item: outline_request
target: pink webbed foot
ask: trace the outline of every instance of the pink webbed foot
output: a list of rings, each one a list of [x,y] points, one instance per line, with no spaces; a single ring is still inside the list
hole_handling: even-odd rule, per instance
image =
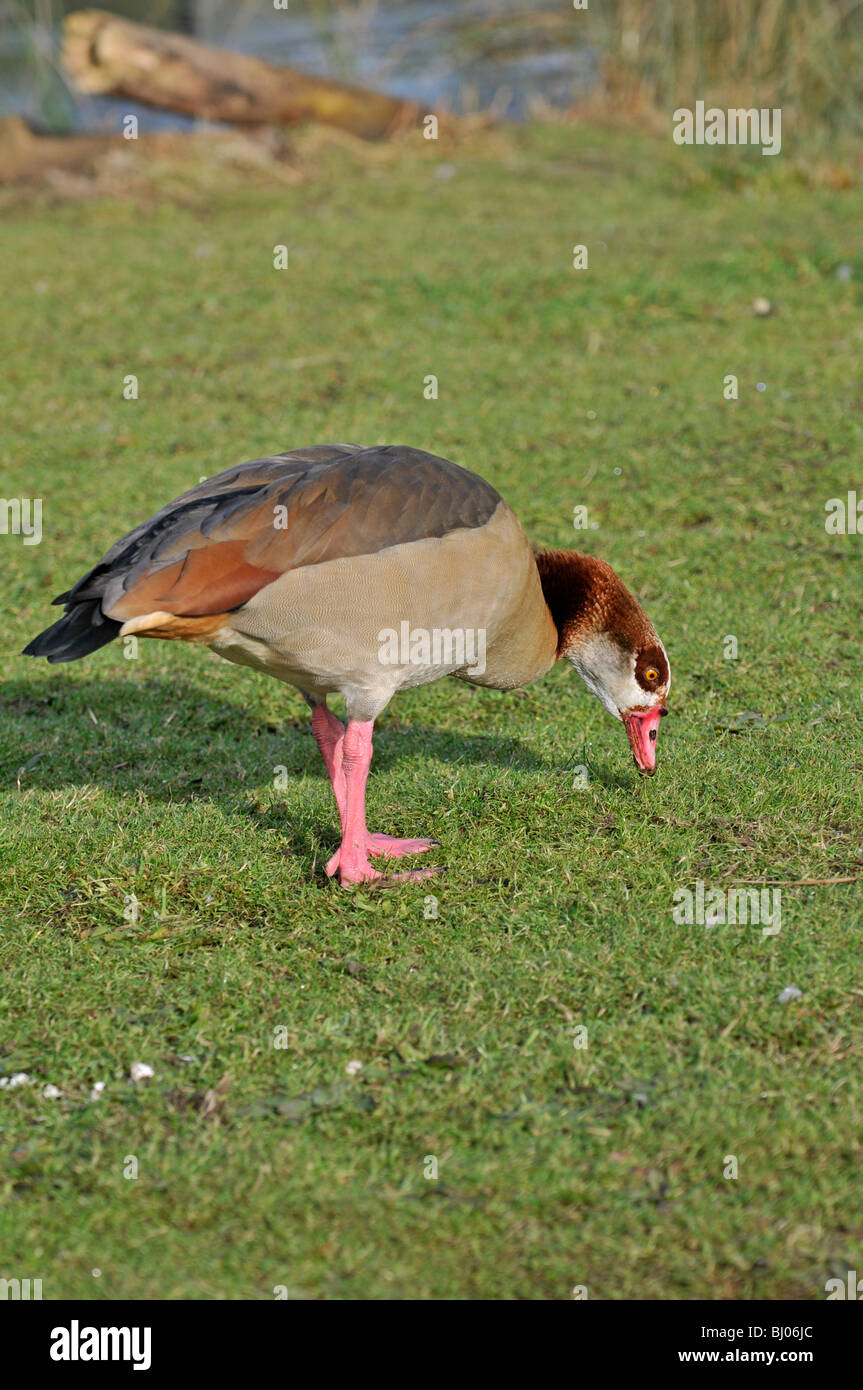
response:
[[[343,862],[343,847],[340,847],[326,864],[325,871],[328,877],[333,877],[338,871],[340,884],[353,884],[373,881],[394,882],[414,882],[423,881],[434,876],[440,871],[434,868],[401,871],[390,874],[375,869],[368,859],[360,856],[344,856],[345,862]],[[430,847],[432,842],[426,842],[426,847]],[[416,851],[403,851],[407,853]]]
[[[381,855],[391,858],[399,858],[414,854],[422,853],[437,846],[433,840],[421,838],[409,839],[399,839],[385,834],[376,833],[367,835],[367,850],[370,855]]]

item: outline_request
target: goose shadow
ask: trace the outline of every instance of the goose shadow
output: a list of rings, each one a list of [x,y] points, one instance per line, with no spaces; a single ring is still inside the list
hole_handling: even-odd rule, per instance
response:
[[[76,679],[57,677],[37,681],[22,679],[0,682],[0,718],[5,732],[0,749],[0,788],[56,790],[79,782],[127,795],[131,789],[160,802],[211,800],[235,815],[255,792],[273,784],[274,771],[280,768],[288,783],[307,775],[326,782],[326,772],[311,733],[310,712],[299,696],[286,700],[284,716],[278,719],[184,681],[170,682],[156,677]],[[508,734],[440,730],[424,722],[403,723],[405,712],[390,708],[382,717],[375,736],[374,769],[381,773],[417,757],[453,767],[463,764],[559,775],[562,771]],[[321,832],[332,835],[332,825],[327,821]]]

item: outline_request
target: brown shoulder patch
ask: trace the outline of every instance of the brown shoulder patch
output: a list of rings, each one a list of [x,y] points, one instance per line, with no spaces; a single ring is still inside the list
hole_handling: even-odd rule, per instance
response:
[[[242,540],[211,543],[190,551],[171,563],[154,566],[135,577],[117,601],[102,606],[108,616],[119,621],[156,611],[193,616],[217,614],[238,607],[279,576],[280,572],[249,563],[244,557]]]

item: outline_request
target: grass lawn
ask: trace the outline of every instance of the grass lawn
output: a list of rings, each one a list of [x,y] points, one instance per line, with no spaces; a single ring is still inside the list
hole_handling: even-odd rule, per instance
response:
[[[44,1298],[272,1299],[275,1285],[311,1299],[565,1299],[585,1285],[591,1298],[823,1298],[826,1278],[863,1266],[860,883],[783,887],[781,931],[675,922],[676,890],[861,874],[861,536],[826,534],[824,502],[863,485],[861,473],[862,191],[818,186],[755,151],[724,177],[734,155],[577,125],[487,135],[447,151],[419,139],[378,162],[324,147],[306,184],[269,190],[226,177],[215,196],[145,205],[122,200],[11,208],[0,230],[0,285],[7,338],[0,396],[2,494],[43,498],[42,544],[2,534],[0,1073],[27,1072],[32,1082],[0,1092],[0,1277],[42,1277]],[[504,493],[537,543],[595,550],[642,598],[668,649],[674,678],[653,781],[638,778],[625,737],[567,667],[527,690],[503,695],[448,681],[396,698],[380,722],[368,799],[371,829],[439,839],[436,918],[425,885],[343,891],[321,873],[338,840],[335,808],[299,694],[199,649],[146,641],[132,660],[117,642],[78,664],[50,668],[16,654],[56,613],[47,606],[123,532],[202,477],[256,455],[333,440],[415,444],[475,469]],[[572,269],[574,244],[589,246],[589,269]],[[128,1079],[134,1061],[154,1067],[150,1083]],[[573,530],[573,507],[586,505],[592,528]],[[723,400],[723,378],[734,373],[740,399]],[[776,306],[768,318],[751,313],[756,295]],[[139,399],[122,398],[127,375],[138,376]],[[278,244],[289,247],[289,269],[273,269]]]

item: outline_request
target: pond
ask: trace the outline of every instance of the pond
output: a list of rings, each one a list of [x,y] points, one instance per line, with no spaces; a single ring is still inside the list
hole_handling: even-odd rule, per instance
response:
[[[567,107],[583,97],[595,81],[596,53],[584,39],[584,15],[564,0],[465,0],[457,6],[435,0],[289,0],[288,10],[274,8],[273,0],[228,3],[224,0],[187,0],[183,3],[132,2],[109,7],[139,21],[181,29],[211,43],[416,100],[424,105],[462,110],[489,110],[508,119],[524,119],[543,106]],[[0,115],[16,111],[41,128],[113,129],[117,118],[117,102],[78,96],[67,89],[59,67],[59,26],[64,12],[81,6],[36,0],[27,13],[18,0],[0,0]],[[183,117],[149,111],[150,128],[187,125]],[[124,111],[141,111],[133,103],[123,102]]]

